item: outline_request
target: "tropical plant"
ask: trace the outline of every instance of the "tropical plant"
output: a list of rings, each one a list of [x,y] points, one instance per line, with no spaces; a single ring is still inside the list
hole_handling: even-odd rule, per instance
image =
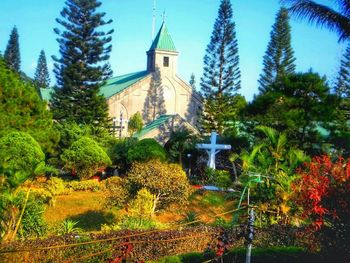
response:
[[[74,233],[79,233],[83,230],[77,226],[79,222],[80,221],[69,220],[71,219],[67,219],[63,221],[62,221],[59,226],[57,230],[58,234],[60,235],[64,235]]]
[[[169,164],[163,163],[159,160],[151,160],[145,163],[141,163],[135,162],[128,173],[127,177],[133,191],[137,192],[140,188],[145,188],[151,193],[155,195],[154,210],[159,206],[163,208],[168,206],[173,203],[180,204],[185,204],[191,192],[189,182],[185,173],[179,165],[175,164]]]
[[[291,184],[295,178],[296,168],[308,159],[306,155],[300,150],[288,147],[287,142],[287,137],[285,133],[280,133],[272,128],[264,126],[259,126],[255,128],[263,133],[264,137],[260,142],[256,144],[250,152],[244,151],[241,156],[242,162],[242,174],[239,179],[240,182],[244,188],[242,193],[241,200],[249,187],[252,202],[260,207],[260,213],[259,218],[265,222],[274,223],[280,222],[289,223],[291,219],[288,213],[291,208],[290,196],[292,192]],[[275,212],[270,214],[267,210]]]
[[[186,212],[183,216],[184,218],[182,219],[182,223],[187,224],[187,223],[191,223],[190,225],[192,226],[197,225],[200,223],[196,221],[200,220],[199,219],[198,213],[197,213],[194,211],[190,211]]]
[[[177,159],[179,164],[182,166],[184,154],[186,150],[192,149],[195,147],[195,143],[196,137],[192,132],[187,129],[180,129],[182,130],[178,130],[171,132],[170,137],[168,141],[164,146],[164,148],[168,151],[169,155],[169,156],[172,160],[176,160]]]
[[[101,167],[105,167],[111,163],[110,159],[104,150],[92,139],[88,137],[83,137],[78,140],[72,144],[70,148],[65,150],[61,156],[61,159],[63,163],[65,168],[73,170],[77,172],[77,176],[81,179],[88,179],[95,173],[97,169]]]
[[[340,0],[334,1],[337,5],[337,9],[333,9],[332,7],[319,3],[315,1],[307,0],[281,0],[282,4],[286,4],[289,5],[289,10],[292,14],[298,18],[305,19],[310,23],[314,23],[318,26],[327,28],[331,31],[335,31],[339,37],[339,41],[345,41],[349,39],[350,35],[350,0]]]

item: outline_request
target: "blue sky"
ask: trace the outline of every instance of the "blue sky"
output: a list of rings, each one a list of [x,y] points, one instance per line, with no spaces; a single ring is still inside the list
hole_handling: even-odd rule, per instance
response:
[[[52,69],[52,62],[51,55],[58,55],[58,46],[53,28],[58,26],[55,21],[64,5],[64,0],[0,0],[0,51],[4,52],[12,28],[15,24],[19,30],[21,57],[22,61],[21,69],[30,76],[34,75],[37,60],[41,49],[45,49],[50,69]],[[209,42],[220,0],[156,0],[156,32],[162,23],[162,12],[166,11],[166,22],[176,47],[179,52],[178,73],[184,80],[188,81],[192,72],[195,74],[198,88],[202,72],[204,55],[206,47]],[[100,10],[106,12],[106,19],[113,19],[113,24],[105,29],[115,28],[115,32],[113,36],[113,48],[110,61],[115,75],[144,70],[146,66],[146,52],[149,48],[151,43],[152,21],[152,10],[153,0],[102,0],[102,6]],[[240,55],[240,67],[242,75],[242,88],[240,92],[250,101],[257,90],[257,81],[262,68],[262,59],[269,41],[271,28],[274,22],[276,13],[280,6],[278,0],[231,0],[233,9]],[[292,45],[295,52],[297,71],[306,71],[311,68],[322,75],[326,75],[331,82],[336,76],[342,53],[345,48],[344,44],[339,44],[335,33],[309,25],[302,21],[297,21],[291,18],[292,32]],[[321,3],[330,4],[331,0],[320,0]],[[51,75],[52,84],[56,79]]]

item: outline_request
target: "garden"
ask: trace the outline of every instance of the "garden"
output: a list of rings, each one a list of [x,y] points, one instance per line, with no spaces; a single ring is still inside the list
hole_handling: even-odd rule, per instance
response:
[[[113,75],[108,62],[112,30],[105,32],[95,29],[110,24],[111,20],[103,20],[105,13],[95,12],[102,4],[95,0],[67,0],[57,22],[61,28],[53,30],[58,36],[60,58],[53,56],[57,85],[51,89],[44,51],[34,80],[20,70],[20,64],[17,27],[13,29],[7,49],[0,56],[0,262],[158,262],[162,263],[199,262],[301,262],[350,262],[350,46],[346,49],[335,86],[315,71],[296,72],[290,34],[289,13],[303,16],[304,5],[291,5],[288,9],[280,7],[264,59],[258,94],[249,103],[238,91],[241,85],[236,36],[230,0],[221,0],[211,40],[206,51],[200,95],[195,86],[195,78],[192,73],[190,85],[183,83],[199,100],[200,108],[188,105],[197,116],[180,116],[183,125],[173,125],[160,136],[138,137],[149,123],[159,123],[166,112],[161,80],[159,68],[149,73],[150,85],[146,102],[148,123],[141,112],[134,112],[125,123],[122,110],[119,127],[99,89]],[[349,38],[349,1],[339,1],[345,22],[339,24],[340,42]],[[42,89],[53,90],[51,101],[44,98]],[[326,6],[316,5],[316,11]],[[164,64],[169,68],[169,56]],[[312,12],[307,8],[306,17]]]

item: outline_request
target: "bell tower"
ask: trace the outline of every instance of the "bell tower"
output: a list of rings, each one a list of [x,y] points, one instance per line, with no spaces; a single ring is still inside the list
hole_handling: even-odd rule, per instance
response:
[[[164,21],[152,44],[150,48],[147,52],[147,72],[154,72],[156,67],[158,67],[161,73],[171,75],[175,75],[177,70],[177,64],[178,52],[177,52],[174,44],[166,26]]]

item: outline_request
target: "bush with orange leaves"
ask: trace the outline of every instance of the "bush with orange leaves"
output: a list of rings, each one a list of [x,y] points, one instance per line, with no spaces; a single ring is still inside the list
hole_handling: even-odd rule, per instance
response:
[[[310,163],[306,163],[304,168],[298,171],[299,179],[294,182],[292,186],[294,193],[294,201],[299,206],[302,218],[306,221],[310,223],[308,229],[304,234],[310,240],[318,240],[321,249],[327,252],[332,252],[340,253],[350,257],[350,249],[348,245],[350,242],[350,159],[346,160],[340,157],[333,162],[330,157],[326,156],[314,157]],[[315,245],[315,242],[309,242]]]

